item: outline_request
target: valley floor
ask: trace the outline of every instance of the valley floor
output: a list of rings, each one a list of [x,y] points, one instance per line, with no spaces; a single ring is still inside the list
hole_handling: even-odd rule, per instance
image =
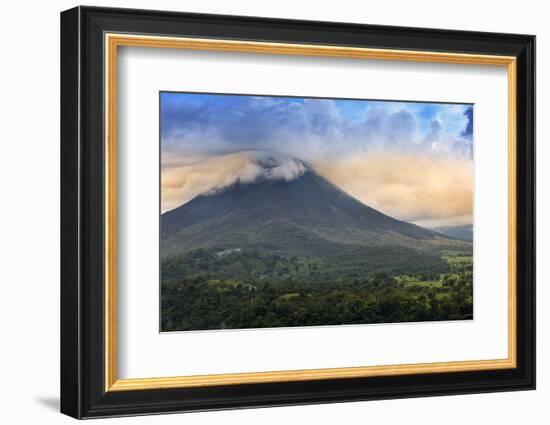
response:
[[[473,319],[473,265],[471,253],[447,253],[437,259],[429,258],[425,264],[420,261],[393,270],[383,263],[375,267],[360,267],[356,261],[335,269],[336,263],[326,259],[290,257],[233,251],[219,251],[198,250],[185,256],[166,259],[162,261],[161,315],[162,331],[259,328],[353,324],[386,323]]]

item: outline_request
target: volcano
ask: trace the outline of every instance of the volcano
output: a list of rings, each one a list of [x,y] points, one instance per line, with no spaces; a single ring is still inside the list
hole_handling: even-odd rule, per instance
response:
[[[267,157],[256,162],[263,172],[251,182],[237,182],[226,188],[201,195],[161,216],[161,255],[165,257],[184,254],[199,248],[211,248],[219,250],[259,251],[282,255],[296,255],[310,257],[330,257],[363,247],[376,248],[400,247],[422,252],[446,249],[472,249],[470,244],[389,216],[360,202],[318,174],[309,165],[294,159],[293,169],[299,171],[290,176],[282,173],[278,159]]]

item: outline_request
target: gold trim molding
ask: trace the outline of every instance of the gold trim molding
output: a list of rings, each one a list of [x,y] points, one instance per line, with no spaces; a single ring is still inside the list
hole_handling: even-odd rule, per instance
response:
[[[508,56],[503,56],[383,49],[244,41],[135,35],[107,33],[105,37],[105,188],[105,377],[105,391],[124,391],[262,383],[406,375],[421,373],[444,373],[464,371],[477,371],[515,368],[517,364],[517,349],[516,250],[516,121],[516,58]],[[332,57],[366,60],[395,60],[399,61],[501,66],[507,67],[508,79],[508,358],[502,359],[372,366],[260,372],[129,379],[117,379],[116,269],[117,259],[116,227],[117,217],[116,191],[117,135],[117,53],[120,46],[180,49],[268,54]]]

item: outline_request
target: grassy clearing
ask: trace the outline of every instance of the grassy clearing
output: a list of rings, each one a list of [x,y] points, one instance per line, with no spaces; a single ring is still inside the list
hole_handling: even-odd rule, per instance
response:
[[[473,256],[459,255],[454,256],[450,255],[443,256],[443,257],[450,265],[457,264],[473,264]]]
[[[300,293],[294,292],[296,293],[290,293],[284,294],[278,297],[278,300],[284,301],[288,301],[298,297],[300,296]]]
[[[443,286],[441,281],[437,280],[425,281],[411,280],[403,283],[404,287],[417,286],[432,288],[440,288]]]

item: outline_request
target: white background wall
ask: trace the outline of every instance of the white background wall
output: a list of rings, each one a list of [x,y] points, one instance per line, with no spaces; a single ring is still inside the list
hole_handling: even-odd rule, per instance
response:
[[[0,420],[7,424],[30,423],[68,423],[72,420],[58,413],[59,349],[59,18],[59,12],[78,3],[57,0],[46,2],[4,2],[0,19],[1,43],[0,80],[0,173],[1,197],[0,218]],[[527,423],[542,424],[550,421],[550,341],[549,314],[546,305],[550,300],[547,281],[550,276],[550,247],[547,240],[550,236],[550,201],[545,183],[550,179],[550,167],[544,164],[550,159],[549,128],[546,118],[550,113],[547,97],[550,74],[550,30],[544,1],[478,1],[464,0],[457,2],[395,0],[386,2],[369,2],[353,0],[315,1],[279,0],[275,1],[215,0],[98,1],[95,5],[145,8],[231,14],[487,31],[529,33],[537,35],[538,113],[538,286],[538,391],[307,406],[117,419],[108,422],[134,424],[154,423],[223,424],[344,423],[472,424],[488,422],[503,424]]]

